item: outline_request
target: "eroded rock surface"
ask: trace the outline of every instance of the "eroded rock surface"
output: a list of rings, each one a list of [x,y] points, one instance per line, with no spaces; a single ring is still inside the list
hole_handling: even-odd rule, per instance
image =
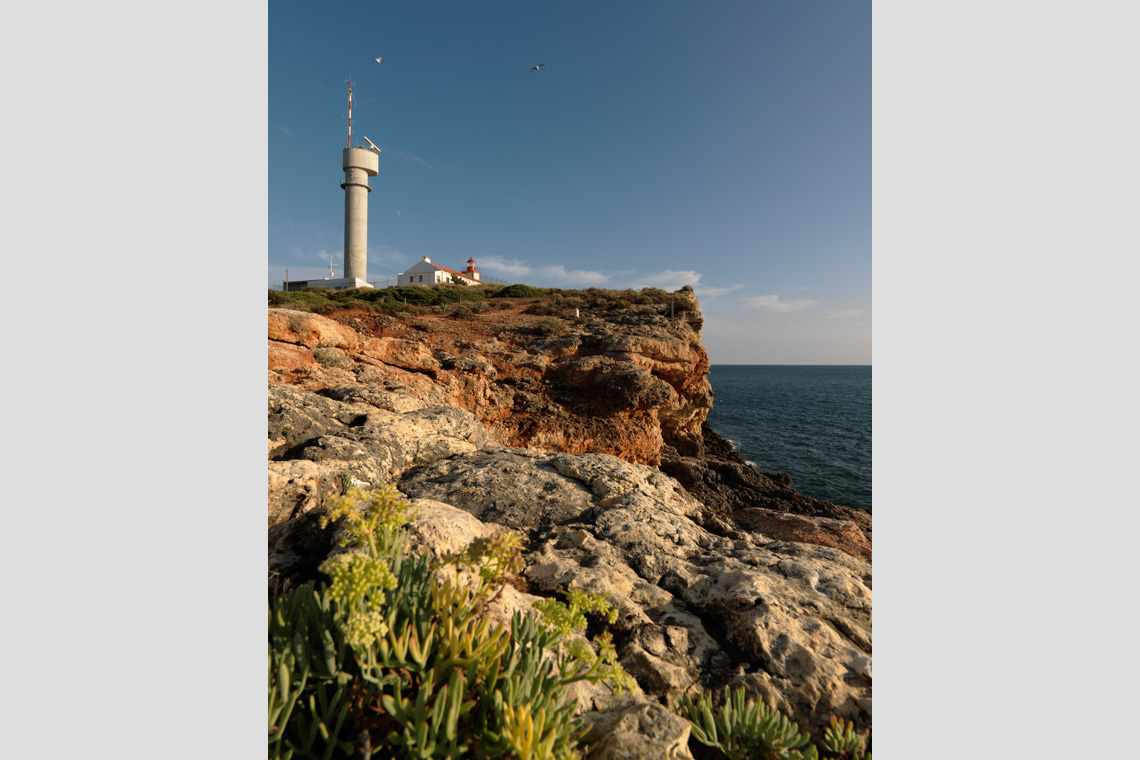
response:
[[[576,453],[605,452],[632,461],[657,465],[665,444],[686,455],[702,454],[701,426],[712,403],[708,357],[699,339],[700,313],[689,311],[670,320],[661,314],[665,304],[634,313],[601,313],[553,337],[536,334],[530,326],[539,318],[515,314],[508,321],[496,314],[478,315],[459,324],[447,317],[421,317],[413,324],[394,327],[392,318],[355,314],[334,318],[283,309],[269,309],[270,380],[314,391],[351,383],[383,382],[384,376],[403,385],[407,392],[430,401],[458,406],[474,413],[497,441],[506,445]]]
[[[754,531],[737,541],[707,532],[694,519],[704,507],[673,480],[652,467],[625,462],[608,455],[570,455],[506,449],[453,457],[412,471],[399,485],[409,496],[445,502],[485,521],[531,532],[526,575],[534,592],[549,595],[575,588],[606,593],[617,610],[621,662],[649,695],[665,699],[743,681],[805,726],[824,727],[832,714],[869,727],[871,631],[871,566],[832,547],[779,540]]]
[[[484,428],[470,413],[452,406],[424,406],[422,401],[403,391],[386,390],[372,386],[337,386],[318,393],[276,383],[269,388],[269,519],[271,525],[319,506],[328,495],[341,492],[350,485],[379,486],[396,480],[410,467],[481,449],[490,442]]]
[[[661,707],[677,696],[741,684],[819,737],[831,714],[853,721],[860,733],[869,733],[871,720],[871,515],[798,494],[784,474],[758,473],[703,423],[712,402],[698,312],[670,320],[660,308],[589,316],[558,335],[539,335],[519,313],[485,314],[462,324],[445,316],[404,320],[367,314],[329,317],[270,309],[268,450],[269,592],[319,578],[318,566],[336,548],[332,531],[317,527],[325,500],[353,484],[367,489],[393,482],[420,506],[409,532],[413,552],[456,552],[474,538],[509,529],[524,536],[527,589],[507,589],[488,613],[503,621],[543,596],[560,596],[571,588],[607,593],[619,616],[613,630],[621,663],[641,687],[633,697],[615,697],[602,685],[576,684],[578,711],[594,722],[595,751],[602,757],[688,758],[688,723]]]

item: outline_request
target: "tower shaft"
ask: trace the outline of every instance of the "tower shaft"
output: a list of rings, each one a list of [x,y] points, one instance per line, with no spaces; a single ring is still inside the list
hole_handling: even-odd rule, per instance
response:
[[[340,185],[345,191],[344,258],[344,277],[367,281],[367,218],[368,195],[372,189],[368,184],[368,178],[378,174],[378,155],[366,148],[344,148],[342,164],[346,181]]]

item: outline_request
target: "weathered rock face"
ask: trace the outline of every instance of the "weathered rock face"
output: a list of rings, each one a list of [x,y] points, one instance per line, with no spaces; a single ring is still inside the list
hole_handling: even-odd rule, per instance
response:
[[[612,628],[621,663],[641,687],[635,697],[615,698],[603,686],[576,685],[579,711],[593,721],[598,757],[688,758],[688,723],[661,707],[671,698],[740,683],[819,737],[831,714],[853,721],[860,732],[869,732],[871,721],[871,515],[798,494],[786,475],[756,472],[703,422],[712,400],[697,313],[675,320],[647,311],[596,316],[558,335],[540,337],[520,314],[482,315],[472,322],[439,317],[412,322],[366,314],[341,317],[344,325],[313,314],[270,309],[268,424],[269,585],[271,593],[320,577],[317,567],[334,548],[333,531],[317,528],[324,501],[353,483],[369,489],[392,481],[419,506],[409,542],[415,552],[448,553],[497,530],[515,530],[525,537],[527,591],[509,589],[488,613],[504,621],[539,598],[577,589],[608,593],[619,618]]]
[[[642,306],[642,313],[602,313],[556,336],[537,335],[531,326],[540,318],[522,314],[478,316],[462,321],[443,316],[421,317],[415,323],[394,327],[392,318],[356,314],[337,317],[353,327],[319,315],[279,309],[269,309],[270,380],[313,390],[357,382],[382,382],[381,377],[396,378],[415,396],[465,408],[475,414],[495,439],[506,445],[572,453],[605,452],[635,462],[658,465],[663,445],[689,456],[702,454],[701,427],[713,399],[707,377],[709,362],[699,337],[700,315],[691,311],[671,320],[657,312],[663,307]],[[311,348],[324,352],[325,365],[313,358]],[[344,357],[343,364],[329,357]]]
[[[761,473],[751,466],[705,423],[702,427],[705,455],[701,457],[682,456],[667,447],[663,452],[660,469],[675,478],[714,515],[727,515],[738,522],[769,533],[782,532],[784,538],[838,548],[854,556],[871,561],[872,520],[869,513],[806,496],[793,489],[788,473]],[[704,524],[712,530],[717,521],[706,518]],[[792,519],[794,514],[808,519]]]
[[[404,391],[385,390],[372,386],[339,386],[317,393],[275,383],[269,387],[269,525],[297,516],[319,505],[329,496],[352,484],[382,485],[396,480],[408,467],[430,463],[457,454],[477,451],[489,442],[484,429],[470,413],[452,406],[423,407],[423,402]]]
[[[674,481],[654,468],[625,462],[608,455],[567,455],[495,448],[410,470],[399,486],[408,495],[448,503],[484,521],[530,531],[527,576],[535,592],[549,594],[575,588],[610,594],[618,615],[620,661],[649,695],[667,699],[745,680],[770,704],[820,731],[833,713],[865,729],[870,724],[871,568],[868,563],[830,547],[779,540],[759,532],[743,531],[744,539],[732,540],[706,531],[693,520],[705,508]]]
[[[269,340],[301,345],[311,349],[320,346],[330,346],[348,349],[356,347],[359,341],[356,331],[327,318],[305,312],[280,309],[270,309],[268,317],[268,334]]]

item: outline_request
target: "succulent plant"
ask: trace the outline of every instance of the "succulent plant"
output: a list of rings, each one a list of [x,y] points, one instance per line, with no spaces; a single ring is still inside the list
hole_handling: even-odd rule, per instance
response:
[[[679,704],[679,713],[691,722],[691,736],[701,743],[719,750],[730,760],[743,760],[762,757],[784,760],[817,760],[818,752],[813,745],[801,751],[810,741],[809,735],[800,733],[796,723],[759,701],[746,700],[744,689],[740,688],[732,692],[726,687],[721,705],[714,711],[712,694],[707,692],[694,703],[687,695],[682,697]]]
[[[832,715],[829,721],[829,726],[825,729],[820,745],[823,750],[843,759],[850,756],[854,760],[871,760],[871,755],[862,756],[864,740],[856,734],[852,723],[843,720]]]
[[[349,551],[333,556],[320,567],[331,579],[331,586],[302,586],[273,601],[269,610],[269,757],[274,758],[336,758],[356,755],[409,758],[513,758],[519,760],[566,760],[582,756],[578,748],[587,728],[576,717],[565,687],[577,680],[624,676],[608,637],[599,637],[598,651],[578,640],[578,648],[560,649],[570,623],[584,622],[584,611],[610,616],[609,606],[600,596],[572,595],[570,607],[551,601],[550,610],[562,610],[562,623],[555,629],[532,614],[515,613],[508,624],[494,624],[485,613],[488,603],[524,569],[518,536],[507,532],[473,542],[462,552],[437,560],[407,555],[404,528],[413,507],[390,487],[369,493],[353,488],[330,504],[323,525],[340,524]]]
[[[756,700],[747,700],[743,686],[731,692],[726,686],[719,707],[713,710],[713,694],[707,691],[694,702],[686,695],[678,702],[678,713],[690,721],[692,738],[701,744],[719,751],[723,757],[733,760],[753,760],[760,757],[769,760],[818,760],[822,757],[856,760],[872,760],[871,755],[861,755],[863,740],[855,734],[853,725],[833,716],[822,740],[823,755],[810,741],[810,734],[799,732],[798,725],[779,712]]]

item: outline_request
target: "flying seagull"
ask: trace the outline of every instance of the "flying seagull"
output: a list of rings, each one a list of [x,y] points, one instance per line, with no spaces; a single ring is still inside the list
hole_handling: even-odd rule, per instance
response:
[[[534,67],[529,71],[533,71],[531,72],[537,71],[545,65],[546,64],[538,64],[538,65]]]
[[[371,150],[378,154],[382,151],[370,140],[364,135],[364,140],[371,146]]]
[[[382,61],[382,57],[377,57],[372,60],[374,60],[378,63],[380,63]]]

